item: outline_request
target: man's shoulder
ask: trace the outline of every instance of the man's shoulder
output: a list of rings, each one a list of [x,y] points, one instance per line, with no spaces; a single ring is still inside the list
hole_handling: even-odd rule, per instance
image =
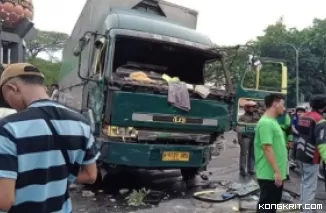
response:
[[[268,124],[272,124],[275,122],[271,119],[269,118],[267,118],[263,116],[263,117],[260,118],[257,124],[257,126]]]
[[[87,118],[81,114],[74,110],[66,107],[62,105],[63,106],[59,105],[55,106],[49,106],[31,107],[24,110],[7,116],[2,119],[0,119],[0,126],[4,126],[10,123],[10,127],[20,123],[21,122],[26,122],[31,120],[44,119],[47,117],[50,120],[65,120],[78,121],[84,123],[85,125],[89,125],[89,122]]]
[[[89,124],[88,119],[80,113],[73,109],[65,106],[59,103],[57,103],[53,105],[40,106],[38,107],[32,107],[28,108],[29,114],[33,114],[37,113],[42,115],[42,112],[47,114],[49,120],[69,120],[78,121],[82,122],[86,124]],[[44,117],[43,115],[42,118]]]
[[[26,111],[20,111],[22,112],[18,112],[10,114],[5,116],[4,118],[0,119],[0,126],[5,125],[8,123],[16,122],[21,121],[27,120],[30,116],[33,116]]]

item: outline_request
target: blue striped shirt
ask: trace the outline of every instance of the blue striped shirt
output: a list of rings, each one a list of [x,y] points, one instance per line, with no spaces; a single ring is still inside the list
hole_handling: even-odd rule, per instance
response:
[[[33,103],[24,111],[8,116],[0,121],[0,178],[16,179],[16,189],[14,206],[10,209],[9,213],[35,212],[36,213],[68,213],[72,212],[71,200],[70,200],[67,187],[69,183],[75,180],[77,174],[69,174],[68,167],[61,151],[55,143],[62,143],[63,147],[68,152],[69,160],[68,164],[79,168],[83,165],[94,163],[97,159],[99,155],[91,130],[86,118],[80,114],[58,103],[48,100],[41,100]],[[57,139],[54,139],[52,132],[45,120],[45,118],[51,122],[58,134]]]

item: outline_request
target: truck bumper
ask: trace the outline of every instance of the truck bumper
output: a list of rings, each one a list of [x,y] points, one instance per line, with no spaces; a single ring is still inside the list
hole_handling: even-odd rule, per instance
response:
[[[101,155],[100,159],[103,163],[120,166],[135,167],[141,168],[156,169],[166,169],[189,168],[200,168],[204,167],[208,164],[210,157],[210,151],[209,146],[174,145],[145,144],[141,144],[120,142],[103,142],[101,148]],[[189,152],[189,161],[185,162],[185,161],[162,161],[163,152]]]

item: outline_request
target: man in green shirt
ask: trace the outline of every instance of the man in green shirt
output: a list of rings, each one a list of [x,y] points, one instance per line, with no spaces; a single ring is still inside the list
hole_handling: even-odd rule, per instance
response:
[[[256,175],[260,189],[260,198],[256,208],[258,213],[266,212],[275,213],[277,209],[266,209],[264,204],[279,204],[282,198],[283,182],[285,180],[287,172],[287,149],[284,134],[276,118],[284,113],[285,108],[284,105],[284,96],[280,94],[271,94],[266,96],[264,100],[266,108],[266,111],[257,124],[254,145],[255,161]]]

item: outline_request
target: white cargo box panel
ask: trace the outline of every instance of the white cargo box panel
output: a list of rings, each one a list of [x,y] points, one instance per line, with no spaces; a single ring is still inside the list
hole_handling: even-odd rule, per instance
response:
[[[103,24],[103,22],[109,13],[111,9],[115,8],[126,9],[135,9],[144,11],[145,10],[149,10],[145,12],[154,14],[158,10],[160,10],[166,18],[177,23],[181,25],[192,29],[196,29],[198,13],[194,10],[171,3],[166,1],[158,0],[88,0],[85,5],[82,12],[76,25],[83,23],[90,31],[98,30],[99,25]]]

